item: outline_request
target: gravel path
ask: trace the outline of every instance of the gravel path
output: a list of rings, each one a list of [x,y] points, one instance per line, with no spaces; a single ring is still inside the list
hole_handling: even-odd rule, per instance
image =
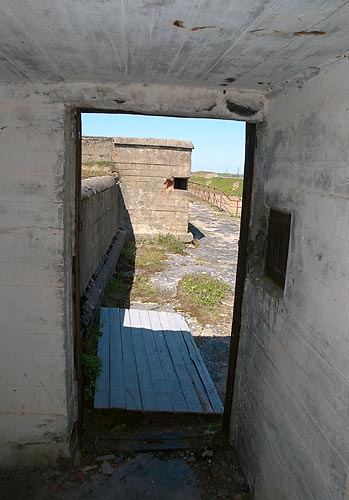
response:
[[[226,302],[229,307],[229,315],[215,325],[201,325],[190,315],[183,313],[203,357],[221,398],[224,400],[229,351],[232,314],[238,250],[238,244],[240,225],[240,220],[232,217],[198,201],[190,201],[190,210],[189,214],[190,228],[200,245],[188,249],[188,255],[174,255],[168,260],[166,270],[153,275],[152,282],[166,294],[173,295],[179,280],[187,273],[206,273],[222,279],[231,289]],[[176,304],[170,302],[166,304],[142,304],[133,302],[130,307],[173,311]]]
[[[240,224],[240,219],[235,219],[224,213],[196,201],[192,201],[190,204],[189,218],[190,222],[190,229],[193,233],[195,238],[199,240],[199,247],[188,249],[189,256],[174,255],[168,262],[168,268],[164,271],[154,276],[153,281],[156,285],[165,290],[168,289],[173,290],[181,278],[188,273],[200,273],[205,272],[213,275],[221,279],[231,287],[233,288],[235,284],[236,269],[238,250],[238,243]]]

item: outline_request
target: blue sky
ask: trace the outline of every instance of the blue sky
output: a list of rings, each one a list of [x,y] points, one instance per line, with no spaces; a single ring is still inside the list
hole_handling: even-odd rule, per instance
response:
[[[185,140],[193,142],[194,146],[192,161],[192,171],[202,170],[229,173],[243,172],[244,157],[245,123],[224,120],[158,117],[153,116],[112,114],[89,114],[83,114],[82,121],[82,133],[86,136],[101,136],[153,138],[161,138]]]

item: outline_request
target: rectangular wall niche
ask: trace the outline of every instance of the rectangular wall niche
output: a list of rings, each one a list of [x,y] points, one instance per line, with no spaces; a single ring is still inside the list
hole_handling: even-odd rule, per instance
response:
[[[290,234],[291,218],[291,214],[278,211],[274,209],[270,209],[269,220],[267,246],[266,261],[265,268],[267,276],[278,286],[283,289],[284,289],[285,284]]]
[[[188,178],[184,178],[176,177],[174,179],[174,189],[185,190],[189,189],[188,188]]]

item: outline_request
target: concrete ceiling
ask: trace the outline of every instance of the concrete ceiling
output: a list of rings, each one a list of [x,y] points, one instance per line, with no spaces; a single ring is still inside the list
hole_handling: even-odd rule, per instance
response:
[[[349,1],[338,0],[26,0],[3,0],[0,5],[0,82],[38,82],[67,81],[174,84],[188,86],[217,87],[222,86],[238,89],[251,89],[263,91],[311,68],[343,55],[349,47]]]

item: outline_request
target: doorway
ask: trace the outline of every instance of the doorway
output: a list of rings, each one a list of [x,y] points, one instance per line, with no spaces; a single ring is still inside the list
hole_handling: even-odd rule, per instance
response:
[[[241,226],[239,252],[239,257],[237,269],[236,283],[234,304],[233,336],[232,338],[229,359],[229,372],[226,395],[225,394],[224,426],[225,432],[228,432],[230,416],[230,410],[234,385],[234,376],[236,367],[238,340],[241,318],[241,310],[243,287],[246,271],[246,256],[248,233],[248,227],[252,185],[254,153],[254,142],[255,126],[247,123],[246,129],[245,167],[244,180],[243,207],[241,218]],[[200,228],[192,228],[198,230],[196,234],[197,240],[200,241]],[[114,169],[115,164],[108,159],[104,163],[111,163],[110,168]],[[134,279],[134,275],[132,275],[130,280],[133,285]],[[79,219],[77,227],[81,227],[81,221]],[[167,179],[165,179],[165,191],[167,188],[166,183]],[[81,151],[80,146],[81,142],[77,149]],[[184,185],[183,180],[180,185]]]

